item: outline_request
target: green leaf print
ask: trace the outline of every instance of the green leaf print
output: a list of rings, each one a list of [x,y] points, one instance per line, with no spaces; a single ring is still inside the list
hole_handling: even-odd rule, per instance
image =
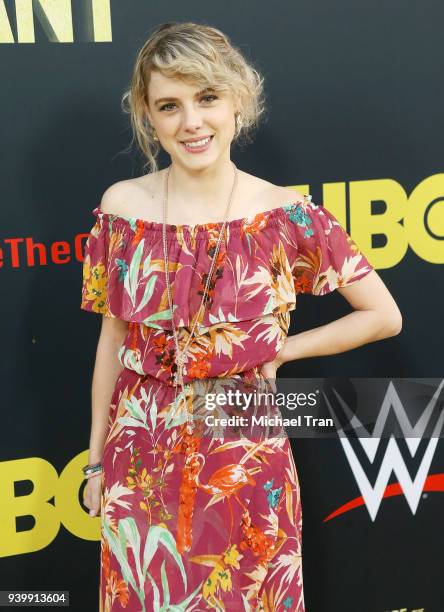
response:
[[[143,555],[143,573],[145,574],[160,544],[161,544],[170,552],[177,564],[181,572],[185,590],[187,586],[187,579],[184,566],[180,555],[177,550],[176,542],[173,536],[167,528],[155,525],[150,527],[145,544]]]
[[[151,263],[151,252],[146,258],[144,262],[143,269],[143,276],[144,278],[148,276],[149,276],[152,271],[152,269],[150,265]]]
[[[118,536],[113,532],[105,521],[103,528],[111,550],[115,556],[120,566],[122,572],[122,576],[126,583],[130,585],[136,593],[140,601],[142,608],[142,612],[146,611],[145,605],[144,584],[143,576],[139,573],[140,565],[140,535],[139,535],[133,518],[129,517],[119,521],[118,528]],[[134,555],[136,559],[136,565],[138,561],[139,586],[137,585],[128,560],[126,544],[126,535],[127,531],[132,542],[134,542],[135,547],[139,549],[139,555]]]
[[[125,406],[130,415],[135,418],[142,421],[146,424],[146,415],[144,411],[140,405],[140,401],[134,396],[131,396],[131,399],[125,401]]]
[[[147,424],[136,419],[131,417],[121,417],[118,419],[118,423],[129,427],[143,427],[143,428],[148,430]]]
[[[153,578],[149,572],[147,572],[147,576],[150,581],[151,585],[153,589],[153,610],[160,610],[160,593],[156,583],[155,582]]]
[[[129,273],[125,276],[124,285],[125,288],[130,297],[131,301],[134,307],[138,282],[138,278],[139,274],[140,262],[142,257],[144,245],[144,239],[142,239],[136,249],[131,260],[129,268]]]
[[[133,554],[135,561],[139,585],[143,591],[144,578],[142,571],[140,560],[140,555],[141,541],[135,520],[131,517],[126,517],[126,518],[119,520],[118,529],[121,548],[125,555],[127,554],[127,543],[133,552]]]
[[[242,596],[244,607],[244,612],[251,612],[251,607],[245,595],[242,592]]]
[[[143,323],[145,324],[149,324],[157,320],[170,320],[171,318],[171,314],[169,309],[166,310],[157,312],[152,314],[145,319],[144,319]],[[153,324],[154,325],[150,325],[155,328],[162,329],[161,326]],[[176,304],[174,305],[173,306],[173,311],[177,308],[177,304]]]
[[[271,314],[273,311],[273,298],[271,295],[267,303],[264,308],[263,313],[264,315]]]
[[[140,405],[140,400],[137,400],[134,396],[129,400],[125,400],[125,407],[128,412],[131,415],[129,416],[118,417],[118,423],[124,426],[133,427],[140,427],[144,428],[149,433],[149,428],[147,422],[147,416],[145,412]],[[157,413],[157,406],[156,411]]]
[[[128,562],[126,550],[122,552],[118,537],[110,528],[106,520],[105,519],[103,526],[104,534],[107,540],[111,550],[118,562],[122,573],[122,576],[126,583],[130,585],[136,591],[138,590],[132,571]]]
[[[151,403],[149,410],[150,420],[153,431],[154,433],[156,425],[157,419],[157,406],[154,395],[151,401],[151,394],[152,388],[147,395],[145,388],[142,385],[141,390],[141,395],[143,400],[147,406]]]
[[[138,307],[134,312],[134,314],[135,314],[144,308],[148,302],[151,298],[153,293],[155,284],[157,279],[157,276],[152,276],[146,284],[145,289],[144,295]]]
[[[132,257],[129,267],[129,269],[124,278],[124,287],[130,298],[133,306],[134,307],[136,303],[136,296],[140,281],[139,275],[144,246],[144,238],[139,243]],[[136,309],[132,314],[135,314],[143,309],[152,297],[154,291],[154,287],[158,277],[154,274],[146,283],[143,297]],[[143,265],[142,278],[146,278],[155,271],[151,266],[151,252],[146,258]]]
[[[195,590],[194,592],[189,595],[186,599],[179,603],[174,605],[170,605],[168,612],[187,612],[189,603],[193,600],[202,587],[202,581]]]
[[[168,581],[165,569],[165,561],[163,561],[161,568],[161,579],[163,590],[163,604],[160,612],[168,612],[169,608],[170,600],[170,593],[169,588]]]
[[[186,399],[186,391],[181,391],[176,397],[170,405],[171,406],[170,410],[166,413],[165,419],[164,426],[166,430],[179,426],[185,423],[189,418]]]
[[[145,581],[147,577],[153,588],[153,604],[155,610],[185,612],[187,605],[195,596],[200,589],[201,585],[183,602],[174,606],[170,606],[170,591],[164,563],[163,561],[161,577],[164,596],[164,604],[160,608],[160,597],[159,590],[148,570],[150,564],[160,544],[164,546],[176,561],[181,573],[185,590],[187,586],[187,580],[184,566],[181,557],[177,550],[176,542],[173,536],[165,527],[153,526],[149,529],[144,548],[142,568],[140,555],[141,545],[141,539],[135,520],[131,517],[118,520],[118,534],[114,533],[105,520],[103,525],[104,533],[112,552],[119,563],[123,578],[127,584],[131,586],[136,593],[142,606],[142,612],[146,612],[145,601]],[[128,549],[131,550],[135,561],[138,583],[136,581],[128,561]]]
[[[153,399],[150,410],[150,417],[153,433],[155,432],[157,417],[157,405],[154,397]]]

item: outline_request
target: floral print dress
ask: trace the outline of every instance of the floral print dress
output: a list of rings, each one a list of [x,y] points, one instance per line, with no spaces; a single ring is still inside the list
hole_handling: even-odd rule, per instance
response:
[[[359,280],[374,269],[330,211],[313,203],[308,195],[252,217],[229,221],[222,241],[208,298],[184,367],[184,391],[174,385],[175,349],[166,290],[161,223],[104,213],[99,206],[92,211],[96,219],[85,246],[81,308],[129,322],[128,333],[117,355],[122,366],[111,400],[107,434],[102,462],[100,611],[177,611],[224,610],[305,611],[302,568],[302,518],[300,486],[287,435],[203,436],[200,427],[206,393],[263,382],[260,364],[273,360],[285,341],[298,294],[323,295]],[[181,347],[186,343],[193,320],[199,308],[221,223],[167,226],[167,243],[175,318]],[[216,409],[227,415],[225,406]]]

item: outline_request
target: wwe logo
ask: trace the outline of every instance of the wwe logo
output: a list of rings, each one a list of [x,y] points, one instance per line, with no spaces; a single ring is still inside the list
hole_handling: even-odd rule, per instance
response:
[[[426,481],[432,479],[429,490],[443,490],[443,475],[427,476],[444,423],[444,411],[442,407],[414,479],[410,475],[395,438],[391,433],[374,486],[372,486],[343,428],[338,429],[338,435],[362,496],[342,506],[328,516],[325,521],[365,503],[371,518],[374,522],[383,498],[403,493],[413,514],[416,512]],[[371,464],[374,461],[389,414],[392,408],[399,425],[411,456],[415,456],[434,411],[444,383],[444,379],[439,385],[416,424],[412,426],[392,381],[389,383],[373,432],[369,432],[334,389],[335,396],[354,430],[364,431],[369,437],[356,437]],[[334,420],[338,422],[337,416],[324,393],[328,408]],[[387,486],[392,472],[398,479],[398,483]]]

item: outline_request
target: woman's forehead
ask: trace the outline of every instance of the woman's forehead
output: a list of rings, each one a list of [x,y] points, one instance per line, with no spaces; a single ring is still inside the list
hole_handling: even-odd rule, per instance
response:
[[[196,96],[213,91],[219,91],[227,89],[226,87],[216,84],[201,83],[178,76],[167,76],[157,71],[153,71],[150,78],[149,89],[150,97],[155,104],[159,102],[158,96],[169,99],[184,96]]]

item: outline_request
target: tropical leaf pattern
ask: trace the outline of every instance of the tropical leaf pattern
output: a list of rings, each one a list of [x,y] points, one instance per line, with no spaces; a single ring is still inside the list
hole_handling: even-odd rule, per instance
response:
[[[96,221],[85,244],[81,309],[129,321],[128,333],[117,355],[123,367],[117,380],[111,400],[102,474],[100,612],[233,610],[299,612],[305,611],[302,574],[302,513],[299,481],[290,445],[284,431],[229,438],[216,429],[213,436],[201,435],[205,395],[245,385],[266,384],[259,370],[262,363],[273,359],[284,343],[298,294],[323,295],[359,280],[374,268],[328,209],[315,205],[309,195],[251,218],[230,221],[217,260],[208,297],[185,363],[183,391],[172,386],[176,363],[171,318],[167,299],[160,223],[103,213],[98,206],[93,211]],[[221,223],[167,227],[170,273],[180,345],[185,344],[198,310]]]

